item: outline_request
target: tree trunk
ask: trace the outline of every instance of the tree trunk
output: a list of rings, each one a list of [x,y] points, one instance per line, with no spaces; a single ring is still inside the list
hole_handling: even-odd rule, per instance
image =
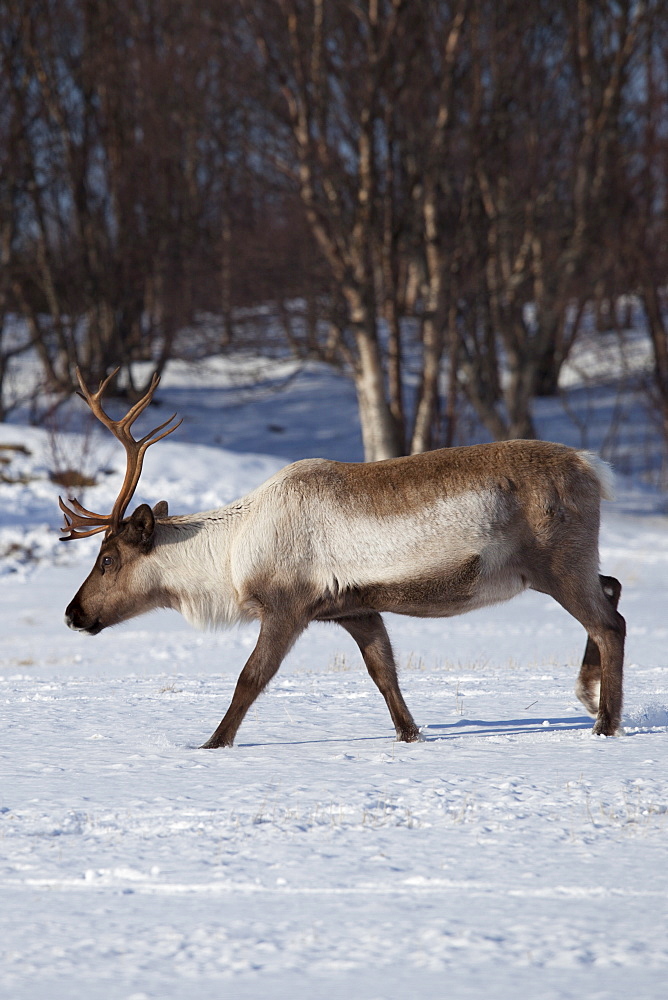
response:
[[[225,199],[222,209],[221,230],[220,290],[221,296],[220,300],[223,324],[221,343],[223,349],[231,345],[233,338],[232,296],[232,263],[233,249],[231,215],[229,207],[230,191],[228,183],[225,190]]]
[[[662,307],[656,282],[651,279],[643,278],[641,282],[640,296],[644,309],[654,353],[654,379],[662,420],[664,437],[668,442],[668,331],[664,320]]]
[[[387,354],[388,374],[389,404],[394,426],[394,435],[400,455],[405,452],[405,418],[403,402],[401,329],[395,296],[387,302],[385,311],[388,328],[388,349]]]
[[[536,433],[531,410],[531,404],[535,391],[535,384],[536,378],[535,365],[528,359],[522,355],[516,356],[509,352],[508,362],[509,366],[509,374],[508,383],[504,393],[508,416],[507,439],[526,438],[532,439],[536,437]]]
[[[415,454],[429,450],[433,445],[432,432],[438,397],[438,383],[443,343],[440,326],[433,314],[425,319],[423,326],[423,354],[421,386],[416,411],[415,421],[411,444],[411,453]]]
[[[401,453],[396,440],[394,421],[386,398],[384,376],[378,344],[365,331],[355,330],[358,352],[358,365],[355,375],[355,383],[358,400],[365,461],[375,461],[395,457]]]
[[[443,263],[439,239],[438,212],[435,185],[431,181],[427,185],[422,213],[427,274],[425,294],[426,311],[422,327],[422,337],[423,351],[421,384],[411,444],[411,454],[427,451],[432,445],[432,432],[438,397],[438,379],[443,346],[443,339],[440,319],[441,311]]]
[[[364,449],[365,461],[373,461],[400,456],[401,450],[397,437],[395,423],[387,398],[381,348],[378,341],[376,313],[372,289],[365,297],[364,290],[351,283],[344,287],[344,293],[348,304],[350,321],[357,348],[357,356],[354,371]]]
[[[558,383],[562,360],[561,353],[557,347],[557,328],[546,332],[544,339],[545,347],[539,354],[537,361],[536,383],[535,390],[536,395],[540,397],[551,397],[556,395],[558,391]]]

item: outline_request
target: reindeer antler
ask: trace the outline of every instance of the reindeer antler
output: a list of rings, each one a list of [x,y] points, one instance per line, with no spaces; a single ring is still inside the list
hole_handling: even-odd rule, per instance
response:
[[[110,515],[102,515],[86,510],[76,499],[68,500],[70,507],[59,497],[60,508],[64,513],[66,522],[64,530],[68,533],[60,537],[62,541],[86,537],[104,530],[111,531],[118,527],[133,496],[141,474],[144,454],[150,446],[175,431],[182,424],[182,419],[159,435],[175,418],[176,413],[138,440],[132,436],[131,429],[138,416],[149,406],[160,380],[158,374],[154,374],[146,394],[118,421],[111,419],[103,409],[100,401],[109,383],[120,369],[116,369],[101,382],[97,391],[92,394],[87,388],[78,367],[76,372],[81,390],[78,394],[86,401],[94,415],[104,424],[125,447],[127,458],[125,479]]]

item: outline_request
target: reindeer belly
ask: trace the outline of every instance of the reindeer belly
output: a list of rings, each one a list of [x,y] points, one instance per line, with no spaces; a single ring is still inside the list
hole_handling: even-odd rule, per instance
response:
[[[404,582],[387,584],[373,584],[355,590],[360,606],[381,612],[389,612],[419,617],[451,617],[472,610],[508,600],[527,588],[527,584],[520,574],[509,569],[504,573],[488,576],[484,573],[484,562],[481,556],[472,556],[470,559],[447,572],[428,579],[410,579]]]
[[[472,606],[480,582],[481,558],[478,554],[473,556],[439,573],[425,577],[409,578],[403,581],[373,584],[362,587],[357,591],[361,605],[371,609],[421,617],[442,617],[460,614]]]

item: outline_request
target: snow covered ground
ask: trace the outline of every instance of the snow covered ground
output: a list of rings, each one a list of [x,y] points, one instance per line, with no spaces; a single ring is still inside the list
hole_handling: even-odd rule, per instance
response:
[[[214,634],[195,633],[176,613],[160,612],[88,639],[63,626],[62,612],[92,564],[96,538],[63,546],[57,539],[57,488],[47,478],[54,450],[46,432],[15,423],[0,427],[0,443],[22,443],[31,454],[12,452],[0,490],[0,996],[5,1000],[178,1000],[189,997],[393,1000],[415,995],[460,998],[663,998],[668,967],[668,628],[664,597],[668,563],[668,527],[662,497],[622,477],[619,503],[604,505],[602,568],[623,581],[622,609],[629,625],[624,738],[596,738],[572,688],[586,640],[581,628],[547,597],[529,593],[508,604],[444,622],[386,617],[399,659],[404,695],[425,735],[421,744],[396,744],[384,703],[368,677],[351,639],[335,626],[313,625],[295,647],[268,692],[249,713],[234,749],[199,751],[225,711],[239,671],[255,640],[252,626]],[[137,500],[169,499],[172,513],[214,507],[248,491],[287,460],[316,453],[340,459],[361,457],[350,384],[311,367],[276,392],[270,380],[257,400],[231,367],[219,364],[205,371],[175,367],[160,390],[165,406],[187,415],[182,430],[150,451]],[[579,399],[588,416],[575,429],[552,401],[541,412],[543,433],[575,444],[584,422],[596,445],[593,412],[604,422],[617,402],[602,388]],[[100,437],[100,463],[116,470],[79,498],[95,509],[109,508],[121,479],[117,454]],[[647,431],[629,419],[618,453],[633,456]],[[81,453],[82,437],[60,434],[60,447]]]

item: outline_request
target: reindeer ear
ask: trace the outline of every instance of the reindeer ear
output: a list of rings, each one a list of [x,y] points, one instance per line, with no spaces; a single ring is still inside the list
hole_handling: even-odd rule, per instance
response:
[[[155,504],[152,511],[155,518],[166,518],[168,515],[168,503],[166,500],[162,500]]]
[[[126,530],[126,539],[129,543],[140,547],[143,551],[148,552],[152,548],[155,521],[153,512],[148,504],[142,504],[136,508],[127,523]]]

